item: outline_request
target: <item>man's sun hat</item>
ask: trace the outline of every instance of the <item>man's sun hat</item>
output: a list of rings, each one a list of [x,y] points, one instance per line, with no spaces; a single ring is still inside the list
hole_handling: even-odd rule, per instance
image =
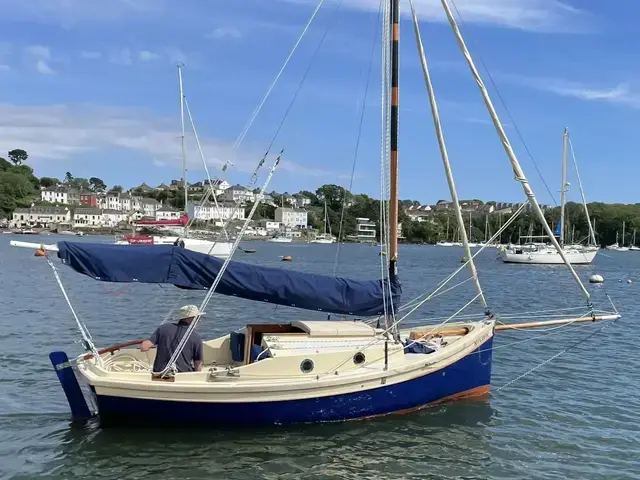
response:
[[[201,312],[196,305],[185,305],[179,309],[177,317],[178,320],[204,315],[205,312]]]

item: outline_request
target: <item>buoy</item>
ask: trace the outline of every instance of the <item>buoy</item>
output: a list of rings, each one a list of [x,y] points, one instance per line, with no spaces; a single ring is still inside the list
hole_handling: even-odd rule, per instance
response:
[[[628,284],[631,284],[632,282],[631,278],[630,280],[629,278],[627,281]]]
[[[46,253],[44,249],[39,249],[35,251],[34,256],[38,257],[42,257],[46,256]]]
[[[589,277],[589,282],[592,283],[602,283],[604,282],[604,278],[600,275],[598,274],[594,274]]]
[[[287,255],[282,257],[282,261],[292,261],[292,257]]]

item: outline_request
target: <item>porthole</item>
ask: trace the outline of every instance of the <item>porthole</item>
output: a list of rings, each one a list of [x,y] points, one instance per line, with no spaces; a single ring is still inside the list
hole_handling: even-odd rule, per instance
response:
[[[314,367],[314,362],[310,359],[306,359],[301,362],[300,367],[301,371],[304,373],[309,373],[313,371]]]
[[[353,360],[354,364],[359,365],[364,363],[366,359],[366,358],[364,354],[365,353],[359,352],[354,355]]]

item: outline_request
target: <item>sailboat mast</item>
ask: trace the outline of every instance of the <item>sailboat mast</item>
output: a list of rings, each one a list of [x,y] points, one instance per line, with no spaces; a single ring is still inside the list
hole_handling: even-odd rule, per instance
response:
[[[181,128],[181,143],[182,161],[183,173],[182,177],[184,190],[184,208],[187,212],[188,191],[186,175],[187,168],[186,165],[185,140],[185,133],[184,110],[184,95],[183,91],[182,70],[182,65],[180,64],[177,66],[178,70],[179,87],[180,97],[180,106]]]
[[[567,150],[568,128],[565,127],[563,137],[563,144],[562,167],[562,184],[560,193],[561,193],[560,227],[560,235],[559,242],[562,247],[564,245],[565,235],[565,211],[566,191],[567,159]]]
[[[399,36],[400,0],[390,0],[391,33],[391,80],[390,135],[390,205],[389,209],[390,215],[389,224],[390,243],[389,247],[390,253],[390,271],[394,276],[397,272],[398,240],[398,205],[399,201],[398,192],[398,133],[399,111]]]

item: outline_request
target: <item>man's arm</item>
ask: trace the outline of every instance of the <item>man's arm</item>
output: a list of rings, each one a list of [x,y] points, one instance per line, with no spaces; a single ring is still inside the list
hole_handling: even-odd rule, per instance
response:
[[[158,327],[149,339],[143,341],[141,345],[141,350],[142,352],[146,352],[152,348],[152,347],[156,346],[158,342],[159,332],[160,327]]]
[[[196,344],[193,360],[195,371],[201,371],[203,362],[203,344],[201,340]]]

